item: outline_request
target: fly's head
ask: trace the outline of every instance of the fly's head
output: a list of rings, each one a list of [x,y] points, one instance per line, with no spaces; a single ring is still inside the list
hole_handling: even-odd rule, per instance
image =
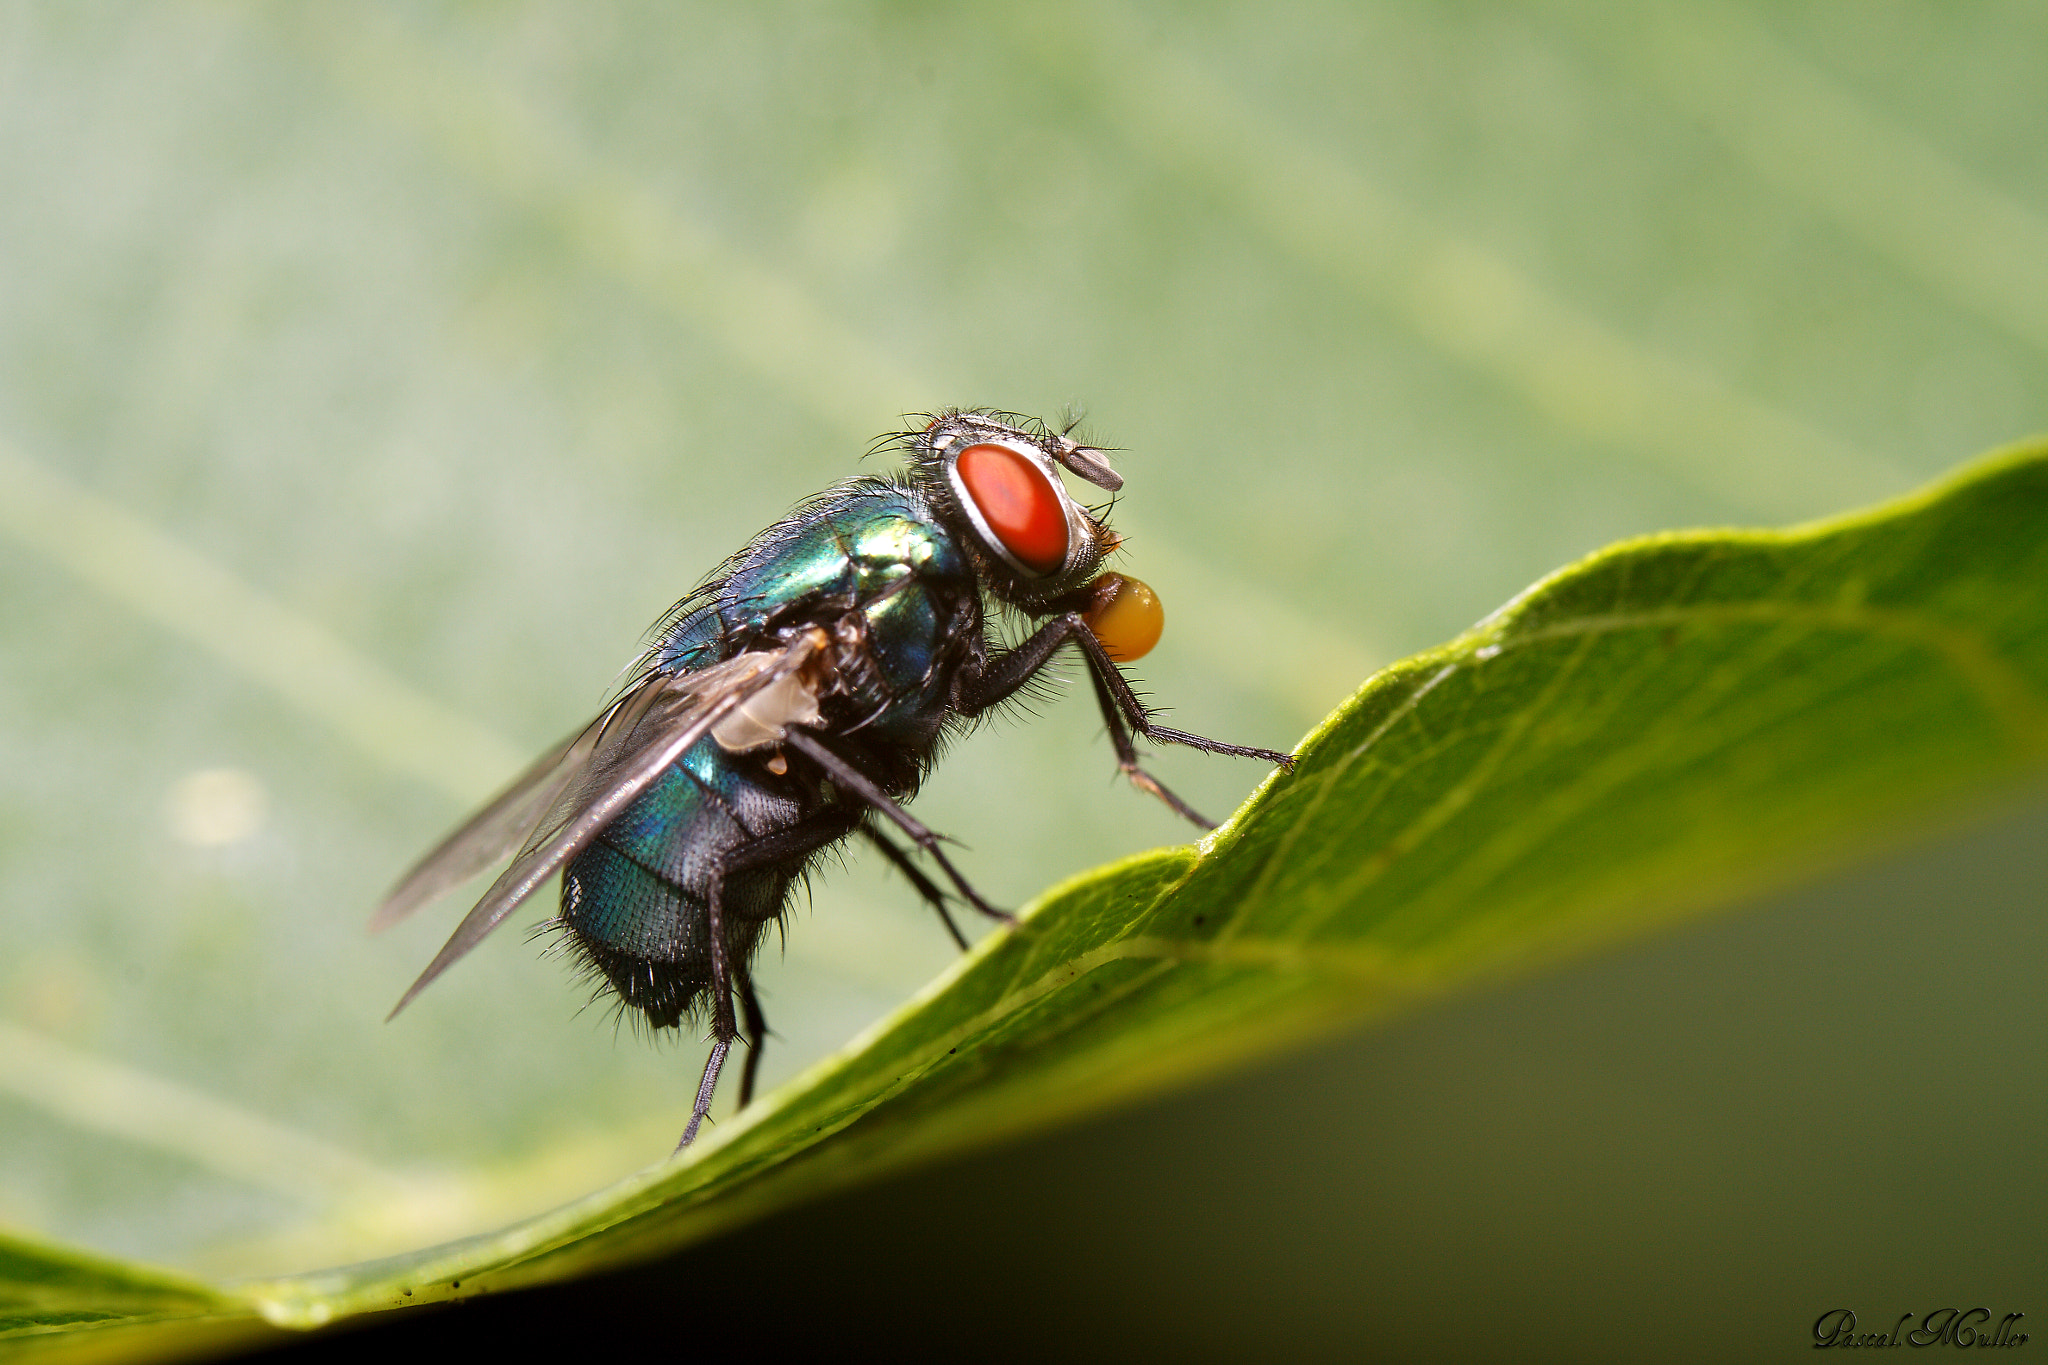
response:
[[[1151,647],[1163,619],[1155,595],[1137,580],[1099,570],[1122,539],[1104,523],[1108,508],[1092,511],[1069,494],[1060,470],[1113,494],[1123,485],[1102,451],[1032,420],[1006,413],[953,409],[932,416],[923,428],[898,439],[912,466],[912,477],[940,515],[976,551],[986,589],[999,600],[1034,617],[1070,610],[1081,611],[1114,660],[1135,659]]]
[[[1061,468],[1112,493],[1123,484],[1101,452],[1019,416],[971,410],[947,410],[901,441],[913,468],[913,478],[946,521],[964,537],[984,566],[986,586],[1000,599],[1030,612],[1085,585],[1120,540],[1098,517],[1069,494],[1059,472]]]

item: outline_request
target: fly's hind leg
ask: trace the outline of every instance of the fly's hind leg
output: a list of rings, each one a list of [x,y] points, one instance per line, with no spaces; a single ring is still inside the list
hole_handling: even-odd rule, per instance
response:
[[[731,1045],[732,1038],[715,1038],[700,1081],[690,1118],[676,1149],[679,1153],[693,1142],[700,1125],[708,1112],[725,1059]]]
[[[748,1051],[742,1073],[738,1104],[743,1110],[751,1101],[768,1028],[750,974],[745,972],[738,979],[739,1001],[744,1022]]]
[[[692,1143],[710,1107],[724,1062],[738,1031],[734,1017],[732,969],[724,929],[723,886],[727,868],[720,866],[714,869],[708,879],[706,899],[708,931],[712,971],[712,1047],[701,1078],[690,1117],[677,1147],[678,1153]]]
[[[783,829],[758,835],[718,859],[707,877],[706,912],[712,972],[712,1047],[697,1091],[690,1118],[676,1150],[680,1151],[692,1143],[710,1108],[722,1068],[733,1042],[740,1036],[734,1005],[735,990],[746,1019],[749,1054],[742,1073],[740,1103],[743,1108],[751,1096],[767,1027],[745,963],[733,964],[726,936],[725,881],[731,875],[779,864],[800,867],[809,857],[852,832],[860,817],[859,808],[831,808]]]

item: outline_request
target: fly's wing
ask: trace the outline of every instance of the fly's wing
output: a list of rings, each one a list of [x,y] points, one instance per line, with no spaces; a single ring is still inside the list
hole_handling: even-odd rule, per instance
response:
[[[471,949],[527,897],[579,853],[689,747],[750,698],[801,670],[823,646],[822,632],[806,632],[778,650],[749,652],[710,667],[680,675],[651,675],[567,747],[552,765],[545,760],[431,855],[400,886],[402,892],[449,851],[451,869],[469,857],[464,836],[489,824],[512,824],[492,819],[499,806],[534,809],[543,786],[555,787],[547,812],[531,827],[520,853],[467,915],[446,944],[391,1012],[394,1017],[428,984]],[[578,747],[588,738],[591,748],[570,766]]]
[[[382,931],[524,846],[563,793],[587,771],[592,757],[607,735],[621,728],[629,733],[661,691],[644,685],[619,699],[592,723],[548,752],[408,871],[387,896],[371,920],[371,933]]]

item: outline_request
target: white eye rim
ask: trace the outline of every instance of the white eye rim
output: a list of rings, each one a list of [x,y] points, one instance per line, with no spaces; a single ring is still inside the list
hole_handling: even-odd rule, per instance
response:
[[[1053,581],[1072,575],[1085,565],[1094,538],[1084,510],[1066,490],[1056,462],[1034,443],[985,432],[966,432],[956,439],[943,453],[945,473],[955,501],[970,522],[982,546],[1022,578],[1034,581]],[[1066,554],[1060,568],[1046,573],[1023,564],[997,536],[966,487],[958,469],[959,458],[968,448],[990,444],[1023,456],[1037,467],[1059,498],[1066,524]]]

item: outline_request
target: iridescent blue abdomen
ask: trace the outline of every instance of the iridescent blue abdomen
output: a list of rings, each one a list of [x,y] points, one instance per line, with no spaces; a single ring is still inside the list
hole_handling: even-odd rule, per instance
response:
[[[708,737],[694,745],[564,870],[560,921],[580,940],[580,951],[614,985],[627,1005],[645,1012],[656,1027],[675,1025],[711,980],[706,900],[718,861],[750,841],[789,827],[804,814],[796,790],[743,755],[730,755]],[[770,866],[723,874],[721,896],[728,950],[744,961],[766,922],[780,914],[797,867]]]

